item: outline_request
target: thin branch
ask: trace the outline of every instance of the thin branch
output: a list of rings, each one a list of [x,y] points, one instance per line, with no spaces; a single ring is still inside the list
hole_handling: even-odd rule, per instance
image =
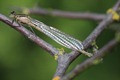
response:
[[[112,17],[111,13],[110,15],[109,13],[108,15],[103,21],[102,20],[100,24],[99,22],[99,24],[95,29],[87,38],[83,43],[85,47],[88,47],[91,43],[93,41],[97,38],[106,27],[112,22],[113,22]],[[113,10],[117,11],[117,10],[120,6],[120,0],[118,0],[118,2],[114,5]]]
[[[42,48],[48,52],[49,52],[49,55],[50,53],[53,57],[53,55],[58,53],[58,50],[54,47],[43,40],[36,35],[31,32],[22,26],[20,25],[18,25],[15,21],[12,25],[12,20],[11,20],[5,16],[1,14],[0,15],[0,21],[4,22],[4,23],[9,25],[11,27],[15,29],[27,37],[32,41],[34,42]]]
[[[47,15],[60,17],[74,19],[82,19],[91,20],[100,21],[104,19],[106,15],[102,14],[99,14],[87,12],[71,12],[67,11],[55,10],[50,9],[38,8],[32,8],[27,10],[30,12],[28,13],[32,14],[43,15]],[[23,8],[23,10],[24,10],[24,9]]]
[[[86,39],[85,41],[84,39],[83,45],[85,49],[89,48],[87,47],[90,46],[93,41],[96,40],[96,39],[107,26],[112,22],[113,22],[112,17],[112,16],[113,15],[110,14],[106,15],[107,16],[103,19],[104,20],[99,23],[99,24],[94,30]],[[55,72],[54,76],[63,76],[66,71],[66,70],[69,65],[70,63],[71,65],[71,62],[75,60],[80,54],[80,53],[76,51],[72,51],[71,53],[65,55],[68,57],[66,57],[67,59],[62,60],[64,56],[63,57],[61,56],[59,57],[58,62],[59,63],[60,63],[58,66],[57,69],[56,74]],[[113,10],[115,10],[115,11],[119,8],[120,2],[120,0],[118,0],[118,2],[114,5]],[[60,64],[61,64],[61,66],[59,66]],[[64,64],[64,68],[63,66]]]
[[[94,65],[94,61],[101,58],[107,54],[111,49],[112,51],[112,48],[116,46],[118,43],[114,38],[113,40],[112,40],[101,49],[96,53],[95,54],[94,56],[86,60],[80,64],[75,67],[70,73],[64,76],[63,77],[61,80],[71,80],[72,79],[76,76],[81,73],[85,70],[93,65]]]
[[[85,14],[84,18],[83,16],[82,18],[83,14],[81,13],[82,16],[78,16],[80,14],[79,13],[75,13],[75,14],[70,12],[70,13],[68,12],[58,11],[56,10],[55,12],[51,10],[50,11],[48,10],[44,10],[43,8],[43,11],[44,15],[48,15],[48,14],[50,15],[64,17],[66,16],[67,18],[75,18],[76,19],[78,17],[81,19],[81,18],[85,19],[98,20],[102,20],[102,21],[88,37],[83,43],[83,44],[86,50],[89,47],[92,42],[93,41],[97,38],[106,27],[112,22],[113,22],[112,17],[112,15],[110,14],[106,15],[102,15],[102,19],[101,17],[97,18],[98,16],[97,14],[97,17],[88,17],[90,16],[91,16],[91,14],[88,16],[87,15],[89,14]],[[3,15],[1,13],[0,16],[0,20],[9,25],[20,32],[26,36],[31,40],[47,51],[52,55],[53,55],[59,52],[58,51],[58,50],[46,42],[41,39],[35,35],[33,34],[29,31],[23,27],[18,25],[17,23],[12,24],[10,19],[9,19]],[[69,54],[65,54],[58,57],[58,65],[57,70],[54,76],[58,76],[62,77],[66,71],[68,67],[71,63],[73,61],[80,55],[79,52],[75,51],[73,51]],[[120,4],[120,0],[118,0],[117,4],[112,8],[116,11],[118,8]],[[63,13],[67,15],[65,15],[61,14]],[[72,15],[72,17],[71,17],[71,13]],[[75,15],[76,15],[77,15],[76,18]],[[74,14],[74,17],[73,15]]]
[[[107,17],[102,21],[100,22],[98,26],[93,30],[95,31],[91,31],[93,32],[83,41],[84,48],[87,49],[91,44],[95,39],[96,41],[97,36],[98,38],[99,36],[103,31],[104,29],[108,27],[109,24],[113,22],[112,17],[112,16],[113,15],[109,14],[105,16]],[[77,57],[80,55],[75,53],[77,52],[74,51],[72,52],[71,53],[71,57],[72,55],[71,60],[75,60],[73,59]],[[119,8],[120,2],[120,0],[118,0],[118,2],[114,5],[113,10],[115,10],[115,11]]]

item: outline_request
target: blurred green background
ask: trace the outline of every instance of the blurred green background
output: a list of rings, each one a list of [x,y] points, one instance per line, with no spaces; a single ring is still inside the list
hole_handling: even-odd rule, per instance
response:
[[[27,38],[25,37],[15,30],[2,22],[0,22],[0,80],[50,80],[53,76],[55,72],[57,65],[57,63],[52,56],[32,42]],[[67,11],[84,12],[88,11],[98,13],[106,13],[106,10],[110,8],[114,5],[117,0],[0,0],[0,13],[5,15],[9,17],[10,12],[14,10],[13,8],[20,7],[28,7],[26,8],[40,7],[48,9],[57,9]],[[74,80],[120,80],[120,46],[116,46],[109,54],[109,55],[105,56],[103,62],[86,70],[81,75],[77,76]],[[98,22],[85,20],[71,19],[56,17],[37,15],[29,15],[43,22],[48,25],[55,27],[69,34],[82,41],[87,37],[98,24]],[[113,38],[114,38],[114,31],[107,29],[100,35],[100,36],[97,41],[99,48],[106,44],[109,41]],[[43,34],[35,30],[36,34],[49,43],[53,45],[58,48],[59,48],[63,47],[59,45],[55,42]],[[87,57],[83,55],[82,55],[74,61],[69,68],[68,72],[78,64],[85,60]],[[64,49],[67,50],[69,49]]]

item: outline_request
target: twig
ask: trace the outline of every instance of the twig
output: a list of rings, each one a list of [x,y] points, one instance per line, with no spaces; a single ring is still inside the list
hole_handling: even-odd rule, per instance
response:
[[[102,23],[98,23],[100,24],[96,27],[98,28],[95,28],[95,29],[87,38],[83,43],[85,47],[88,47],[92,41],[94,41],[106,27],[112,22],[113,22],[112,17],[111,13],[110,15],[109,13],[108,16],[102,21],[100,22]],[[117,11],[118,7],[119,9],[120,4],[120,0],[118,0],[118,2],[114,5],[113,10]]]
[[[78,19],[82,19],[91,20],[100,21],[104,19],[106,15],[102,14],[99,14],[87,12],[82,13],[84,12],[72,12],[66,11],[54,10],[50,9],[36,8],[30,8],[32,9],[28,9],[30,14],[44,15],[48,15],[61,17],[65,18]]]
[[[88,12],[84,13],[80,12],[71,12],[56,10],[49,10],[41,8],[37,9],[33,9],[35,8],[31,9],[30,8],[30,13],[33,14],[37,14],[50,15],[55,16],[68,18],[75,19],[87,19],[88,21],[88,19],[92,20],[96,20],[99,21],[105,18],[105,15],[101,14],[92,13]]]
[[[34,42],[42,48],[48,52],[49,52],[49,55],[50,53],[53,57],[53,55],[58,53],[58,50],[54,47],[43,40],[36,35],[35,35],[25,28],[23,26],[19,25],[15,22],[13,23],[15,24],[12,24],[12,20],[11,20],[5,16],[1,14],[0,15],[0,21],[1,21],[7,24],[11,27],[15,29],[27,37],[32,41]]]
[[[81,19],[81,18],[85,19],[98,20],[103,20],[100,23],[95,29],[88,37],[83,43],[83,45],[85,48],[86,50],[89,47],[92,42],[93,41],[97,38],[106,27],[112,22],[113,22],[112,17],[112,15],[110,14],[106,15],[102,15],[102,18],[101,16],[98,18],[99,15],[98,14],[96,18],[95,16],[97,15],[95,13],[94,17],[88,17],[92,15],[87,13],[87,15],[86,13],[84,17],[82,17],[84,15],[82,13],[79,15],[83,15],[82,16],[78,16],[79,14],[80,13],[63,12],[55,10],[57,11],[55,11],[49,10],[51,11],[45,10],[43,9],[42,13],[45,15],[49,15],[47,14],[51,15],[50,14],[54,16],[58,16],[70,18],[74,18],[77,19],[77,17]],[[57,52],[58,54],[58,50],[51,45],[41,39],[37,36],[33,34],[22,26],[20,26],[16,23],[12,24],[10,19],[9,19],[5,16],[1,14],[0,15],[0,20],[9,25],[20,32],[34,42],[44,49],[52,55],[52,56],[56,54]],[[65,54],[58,57],[58,65],[57,70],[54,76],[58,76],[62,77],[66,71],[68,67],[71,63],[75,59],[81,54],[77,53],[79,52],[73,51],[69,54]],[[118,0],[117,4],[114,4],[116,5],[112,8],[116,11],[118,8],[120,4],[120,0]],[[92,59],[94,57],[93,55]],[[88,65],[90,64],[88,63],[87,63]],[[64,13],[65,15],[62,14]],[[74,13],[74,17],[73,15]],[[75,16],[76,14],[77,16]],[[105,50],[104,48],[103,50]],[[31,12],[32,14],[32,11]]]
[[[106,27],[112,22],[113,22],[112,17],[112,16],[113,15],[109,14],[105,16],[107,17],[103,19],[104,20],[99,23],[99,24],[94,30],[86,39],[87,40],[84,40],[83,44],[86,50],[88,47],[89,46],[90,46],[92,42],[93,41],[97,38]],[[61,65],[63,67],[58,66],[57,69],[57,70],[54,76],[63,76],[67,68],[72,61],[74,61],[74,59],[75,59],[81,54],[75,51],[70,52],[72,53],[66,54],[67,58],[68,59],[61,60],[63,59],[61,55],[61,57],[59,57],[58,61]],[[115,9],[115,12],[118,8],[120,4],[120,0],[118,0],[118,1],[113,8],[114,11]],[[64,68],[63,66],[64,64]]]
[[[108,25],[113,22],[112,17],[112,16],[113,15],[109,14],[105,16],[107,17],[102,21],[99,23],[99,24],[94,30],[83,42],[84,48],[86,48],[86,49],[91,45],[92,41],[96,40],[96,39]],[[71,60],[72,60],[80,55],[75,53],[77,52],[72,51],[74,52],[71,52],[71,56],[72,56]],[[118,2],[114,5],[113,10],[115,10],[115,11],[119,8],[120,2],[120,0],[118,0]]]
[[[114,38],[113,40],[112,40],[101,49],[96,53],[95,54],[94,56],[86,60],[80,64],[75,67],[70,73],[64,76],[63,77],[61,80],[71,80],[72,79],[79,74],[91,66],[94,65],[94,60],[99,59],[106,55],[108,51],[109,52],[111,49],[112,51],[112,48],[116,46],[118,43]]]

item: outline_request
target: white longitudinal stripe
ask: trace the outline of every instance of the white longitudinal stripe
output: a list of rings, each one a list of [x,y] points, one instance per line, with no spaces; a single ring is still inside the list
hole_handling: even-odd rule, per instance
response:
[[[46,26],[45,24],[37,20],[35,20],[31,18],[31,22],[35,25],[32,27],[34,27],[48,36],[54,40],[58,43],[68,48],[76,50],[83,50],[83,46],[81,42],[78,40],[63,32],[62,32],[59,30],[55,28]]]
[[[67,37],[63,35],[59,34],[55,32],[54,33],[55,35],[60,37],[62,40],[63,41],[66,43],[67,43],[71,46],[67,46],[72,49],[79,50],[77,48],[71,40]]]
[[[68,48],[70,48],[70,45],[69,44],[64,42],[64,40],[62,40],[59,36],[53,35],[55,34],[49,31],[50,30],[43,29],[44,33],[52,39],[56,41],[58,43]]]
[[[55,41],[63,46],[64,46],[71,49],[80,51],[81,50],[85,49],[84,48],[81,42],[81,41],[78,40],[65,33],[60,31],[61,30],[55,29],[57,28],[50,27],[39,21],[31,18],[31,17],[23,15],[18,14],[17,16],[17,14],[13,14],[13,17],[19,22],[27,24],[42,32]]]
[[[62,37],[67,41],[72,44],[70,45],[73,45],[73,48],[78,50],[82,50],[83,48],[83,47],[82,43],[78,40],[72,37],[71,36],[64,33],[60,31],[59,30],[52,27],[50,27],[53,31],[54,33]]]

